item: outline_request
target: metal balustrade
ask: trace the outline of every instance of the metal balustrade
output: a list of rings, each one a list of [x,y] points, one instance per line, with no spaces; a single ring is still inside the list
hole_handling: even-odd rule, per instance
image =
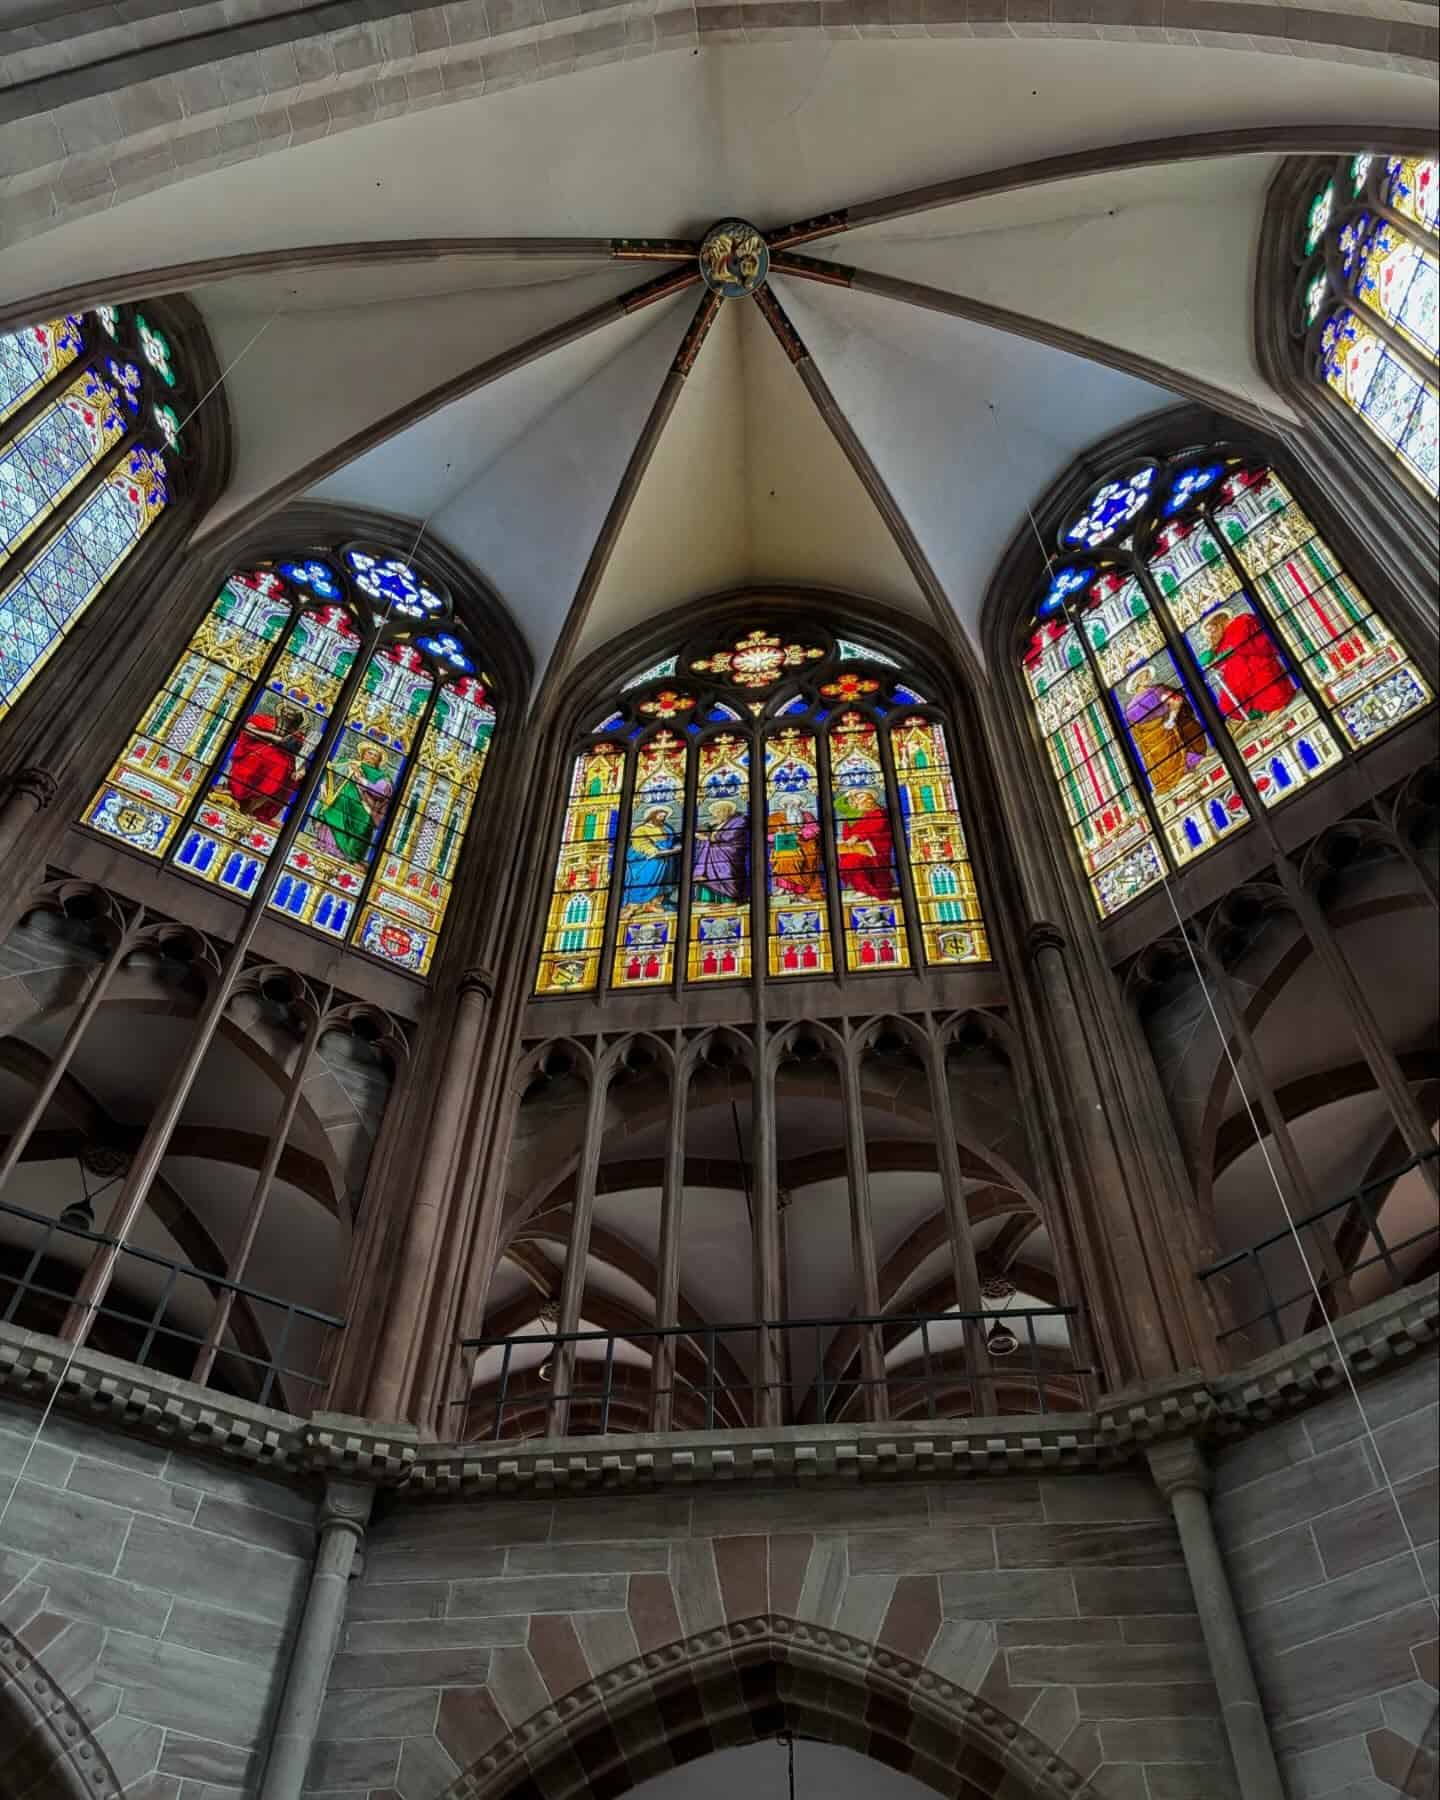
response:
[[[90,1345],[143,1367],[154,1367],[255,1400],[302,1412],[312,1408],[326,1382],[327,1351],[345,1329],[345,1320],[117,1239],[110,1235],[0,1201],[0,1249],[10,1266],[0,1261],[0,1320],[25,1323],[20,1311],[53,1315],[55,1330],[77,1294],[91,1254],[109,1248],[119,1252],[117,1279],[95,1309]],[[134,1283],[153,1270],[161,1273],[158,1298],[133,1298]],[[193,1330],[177,1321],[180,1312],[229,1324],[222,1339],[214,1328]],[[67,1246],[80,1253],[72,1261],[61,1254]],[[20,1225],[20,1242],[16,1242],[11,1220]],[[184,1352],[187,1345],[196,1347],[193,1359]]]
[[[1381,1264],[1385,1272],[1384,1286],[1370,1298],[1403,1288],[1433,1263],[1434,1252],[1440,1249],[1440,1212],[1423,1229],[1391,1243],[1379,1225],[1384,1199],[1377,1205],[1370,1197],[1383,1191],[1386,1197],[1401,1177],[1440,1156],[1439,1146],[1415,1156],[1307,1215],[1247,1247],[1197,1272],[1202,1284],[1226,1276],[1232,1290],[1248,1288],[1264,1297],[1260,1309],[1216,1335],[1219,1343],[1248,1336],[1257,1326],[1268,1326],[1277,1348],[1315,1328],[1323,1316],[1338,1317],[1357,1306],[1353,1291],[1357,1277]],[[1283,1270],[1287,1290],[1277,1296],[1266,1257]],[[1295,1238],[1299,1238],[1316,1285],[1298,1267]],[[1428,1243],[1431,1255],[1406,1255]],[[1316,1286],[1325,1312],[1316,1311]]]
[[[475,1337],[457,1343],[457,1397],[450,1402],[458,1438],[485,1439],[602,1435],[619,1431],[732,1429],[761,1423],[763,1399],[778,1392],[782,1420],[792,1424],[832,1424],[861,1419],[933,1419],[1084,1409],[1091,1401],[1094,1370],[1077,1362],[1072,1349],[1074,1305],[963,1313],[893,1314]],[[862,1372],[861,1344],[866,1332],[879,1339],[883,1376],[868,1379]],[[780,1381],[761,1381],[762,1339],[769,1333],[776,1353],[768,1362],[783,1372]]]

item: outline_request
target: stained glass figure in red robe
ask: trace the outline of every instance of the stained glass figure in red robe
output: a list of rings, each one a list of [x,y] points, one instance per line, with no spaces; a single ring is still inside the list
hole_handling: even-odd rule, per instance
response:
[[[1210,648],[1199,655],[1222,714],[1232,720],[1255,719],[1282,710],[1297,693],[1297,685],[1259,619],[1252,612],[1231,611],[1222,607],[1210,614],[1201,628]]]

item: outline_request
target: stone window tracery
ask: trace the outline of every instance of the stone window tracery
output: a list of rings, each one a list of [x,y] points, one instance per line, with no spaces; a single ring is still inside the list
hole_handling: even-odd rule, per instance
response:
[[[1292,300],[1291,328],[1304,345],[1307,365],[1329,393],[1337,397],[1409,476],[1434,498],[1440,478],[1440,402],[1437,398],[1436,360],[1440,339],[1440,164],[1434,158],[1361,155],[1341,159],[1317,180],[1301,208],[1294,246],[1298,267]]]
[[[195,403],[178,357],[161,325],[134,307],[118,306],[52,319],[0,336],[0,718],[19,699],[169,504],[186,459],[186,405]]]
[[[285,918],[416,975],[429,972],[494,730],[493,681],[482,665],[482,652],[440,583],[382,545],[361,543],[330,547],[233,572],[82,815],[84,826],[193,878],[248,899],[304,780],[307,762],[356,656],[369,654],[367,671],[269,905]]]
[[[1279,476],[1265,464],[1217,448],[1127,468],[1103,480],[1058,534],[1062,555],[1050,565],[1033,607],[1020,661],[1036,727],[1097,911],[1105,919],[1240,830],[1432,703],[1432,689]]]
[[[621,687],[574,755],[535,991],[541,996],[746,979],[760,966],[772,978],[986,963],[990,952],[959,807],[947,723],[887,653],[783,623],[752,625],[654,664]]]

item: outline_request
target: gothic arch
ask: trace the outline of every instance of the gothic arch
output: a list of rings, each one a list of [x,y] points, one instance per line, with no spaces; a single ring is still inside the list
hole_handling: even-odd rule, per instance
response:
[[[7,1747],[0,1768],[0,1800],[17,1800],[24,1794],[44,1795],[46,1800],[120,1800],[121,1786],[108,1760],[62,1688],[48,1674],[39,1658],[5,1627],[0,1624],[0,1741]]]
[[[760,1615],[671,1643],[581,1685],[500,1739],[448,1788],[442,1800],[576,1800],[583,1796],[619,1797],[646,1779],[720,1749],[792,1732],[848,1747],[903,1772],[951,1800],[1083,1800],[1093,1791],[1072,1767],[998,1708],[894,1653],[840,1632],[775,1615]]]

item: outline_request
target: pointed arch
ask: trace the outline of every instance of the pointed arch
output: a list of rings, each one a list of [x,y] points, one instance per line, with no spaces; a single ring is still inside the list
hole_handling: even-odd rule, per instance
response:
[[[4,1625],[0,1625],[0,1741],[7,1749],[0,1763],[0,1800],[19,1800],[22,1795],[44,1795],[47,1800],[121,1800],[121,1785],[110,1762],[62,1687],[49,1675],[41,1659]]]
[[[903,1772],[951,1800],[992,1800],[1002,1792],[1019,1800],[1075,1800],[1086,1786],[1080,1774],[998,1707],[881,1646],[826,1628],[767,1613],[667,1644],[576,1688],[500,1739],[451,1784],[441,1800],[497,1800],[542,1795],[548,1800],[578,1800],[592,1794],[620,1796],[646,1779],[720,1749],[792,1732],[848,1747]]]

